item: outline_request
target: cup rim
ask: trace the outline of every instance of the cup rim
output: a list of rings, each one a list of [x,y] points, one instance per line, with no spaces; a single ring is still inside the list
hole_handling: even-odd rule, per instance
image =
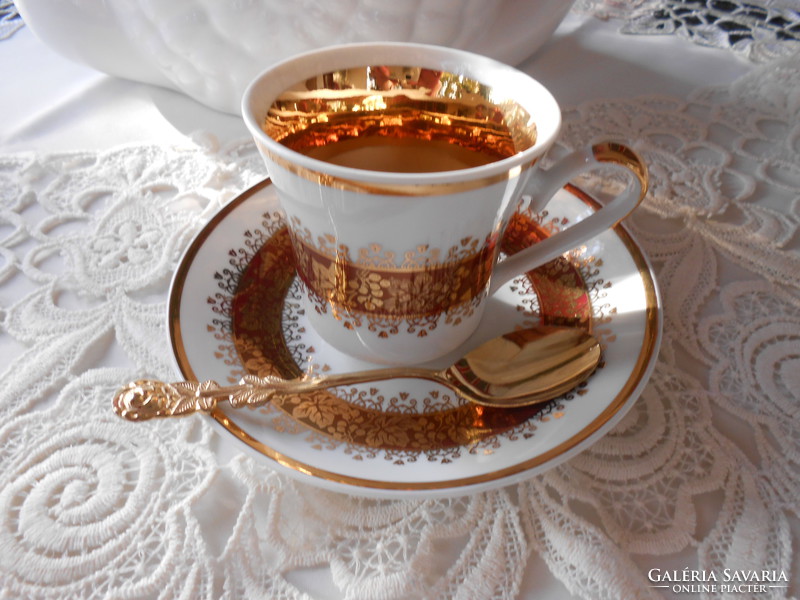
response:
[[[561,130],[561,110],[554,96],[544,85],[530,75],[497,60],[471,52],[442,46],[402,42],[365,42],[327,46],[298,54],[271,65],[253,78],[244,91],[241,104],[242,117],[256,144],[284,160],[303,168],[340,178],[376,183],[432,185],[490,177],[523,166],[530,166],[551,147]],[[530,147],[511,156],[480,166],[448,171],[416,173],[374,171],[337,165],[307,156],[284,145],[270,137],[260,126],[267,109],[278,95],[300,81],[321,73],[346,68],[364,67],[368,63],[409,64],[463,74],[479,81],[486,81],[491,73],[493,77],[502,81],[501,85],[505,90],[517,85],[522,89],[515,98],[521,105],[528,108],[535,106],[536,117],[537,135],[535,143]],[[534,95],[535,99],[522,98],[527,94]]]

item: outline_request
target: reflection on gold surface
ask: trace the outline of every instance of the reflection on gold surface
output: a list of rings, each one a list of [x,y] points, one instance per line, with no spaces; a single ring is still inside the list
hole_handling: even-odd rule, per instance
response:
[[[448,170],[452,168],[464,168],[508,157],[533,146],[536,140],[536,127],[531,115],[516,102],[508,98],[499,97],[491,87],[456,74],[419,68],[380,65],[356,68],[321,75],[299,83],[279,96],[270,108],[263,124],[264,131],[275,140],[296,151],[313,156],[319,152],[319,159],[335,162],[339,150],[328,150],[345,142],[371,145],[403,140],[407,143],[416,140],[441,143],[441,148],[450,148],[453,153],[451,166],[435,162],[427,166],[398,169],[412,172]],[[473,158],[461,158],[462,150],[477,155]],[[423,147],[415,147],[406,154],[412,157]],[[345,166],[365,167],[344,162]]]
[[[647,169],[643,160],[630,148],[623,144],[611,142],[604,142],[592,146],[592,151],[595,158],[598,162],[622,165],[632,172],[638,180],[641,187],[640,196],[640,203],[644,198],[648,189],[649,179]]]

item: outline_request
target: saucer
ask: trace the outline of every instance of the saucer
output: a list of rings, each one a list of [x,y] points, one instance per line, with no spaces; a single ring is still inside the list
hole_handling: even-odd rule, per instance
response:
[[[401,379],[281,397],[262,407],[240,409],[218,406],[209,415],[224,432],[224,442],[249,451],[275,469],[331,490],[382,498],[432,497],[472,493],[517,482],[558,464],[594,443],[625,415],[640,394],[654,366],[661,337],[662,312],[655,280],[647,259],[624,227],[618,226],[595,237],[580,248],[507,284],[491,298],[479,329],[464,346],[430,367],[443,368],[472,348],[504,332],[541,323],[582,327],[592,331],[603,347],[603,361],[594,375],[570,393],[538,406],[497,410],[463,401],[447,388],[425,380]],[[302,308],[293,265],[294,258],[274,187],[267,179],[225,205],[196,236],[183,255],[172,282],[168,306],[168,327],[174,360],[183,380],[213,380],[222,385],[236,383],[245,373],[293,378],[303,375],[346,372],[376,367],[336,351],[312,329]],[[581,190],[568,185],[548,204],[548,214],[517,213],[506,231],[501,250],[509,255],[590,214],[599,204]]]

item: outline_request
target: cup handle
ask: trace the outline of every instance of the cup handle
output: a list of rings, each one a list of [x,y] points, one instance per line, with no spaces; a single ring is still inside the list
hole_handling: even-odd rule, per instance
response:
[[[554,259],[621,221],[641,202],[647,192],[648,182],[647,168],[639,155],[623,143],[605,142],[583,148],[563,158],[546,171],[534,175],[535,195],[539,200],[535,210],[541,210],[558,191],[575,176],[598,167],[610,167],[625,171],[630,175],[626,189],[601,208],[587,218],[524,250],[505,258],[495,266],[488,294],[493,294],[504,284],[523,273],[530,271]]]

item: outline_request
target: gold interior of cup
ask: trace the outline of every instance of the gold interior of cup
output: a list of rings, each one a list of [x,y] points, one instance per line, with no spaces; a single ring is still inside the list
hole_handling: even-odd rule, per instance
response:
[[[285,146],[301,153],[332,162],[330,147],[344,142],[378,144],[387,142],[394,145],[410,144],[408,154],[419,153],[414,140],[421,140],[435,144],[445,153],[462,150],[483,156],[474,163],[467,157],[460,167],[432,165],[429,171],[476,166],[508,157],[534,146],[538,130],[532,117],[517,101],[499,94],[493,87],[458,74],[418,67],[377,65],[353,68],[321,74],[299,82],[279,95],[270,108],[263,123],[265,133]]]

